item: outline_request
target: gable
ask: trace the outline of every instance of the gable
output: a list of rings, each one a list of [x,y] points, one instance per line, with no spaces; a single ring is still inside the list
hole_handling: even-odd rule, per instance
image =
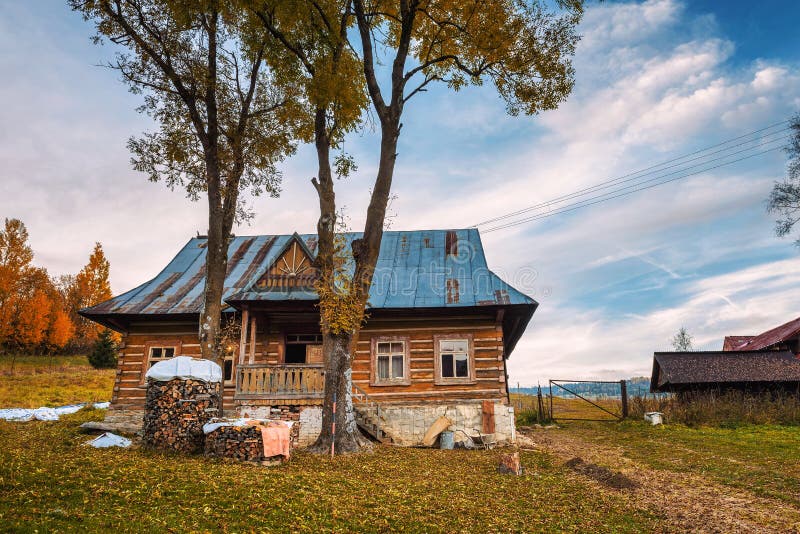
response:
[[[294,234],[286,244],[283,249],[254,285],[259,289],[312,288],[318,277],[318,272],[313,264],[314,260],[305,244],[298,235]]]

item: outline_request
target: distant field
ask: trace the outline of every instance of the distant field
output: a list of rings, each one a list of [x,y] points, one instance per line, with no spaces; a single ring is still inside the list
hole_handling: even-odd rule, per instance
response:
[[[12,407],[33,408],[44,406],[54,406],[82,402],[98,402],[110,400],[116,370],[95,370],[89,364],[85,356],[19,356],[13,364],[12,373],[12,357],[0,355],[0,408]]]
[[[617,399],[590,399],[596,406],[578,398],[567,398],[554,396],[552,400],[552,412],[554,420],[579,419],[592,419],[613,421],[618,418],[611,414],[621,414],[621,401]],[[529,413],[520,424],[530,424],[534,419],[538,404],[537,397],[532,395],[511,393],[511,401],[517,414]],[[551,402],[547,396],[543,396],[543,406],[545,415],[549,417]]]

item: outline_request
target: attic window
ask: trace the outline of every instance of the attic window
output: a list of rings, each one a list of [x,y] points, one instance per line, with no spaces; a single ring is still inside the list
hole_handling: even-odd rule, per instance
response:
[[[295,287],[301,287],[308,288],[312,287],[317,279],[317,270],[313,264],[313,260],[305,246],[300,243],[298,237],[293,237],[287,244],[285,248],[270,266],[257,284],[260,287],[287,289]]]

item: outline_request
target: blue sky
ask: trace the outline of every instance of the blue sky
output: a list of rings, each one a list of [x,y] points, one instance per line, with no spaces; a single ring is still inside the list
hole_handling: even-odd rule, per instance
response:
[[[785,119],[800,108],[800,35],[794,26],[800,15],[800,2],[653,1],[592,3],[587,11],[576,58],[576,89],[562,108],[534,117],[509,117],[491,88],[468,89],[454,95],[439,87],[411,101],[405,116],[396,174],[392,229],[462,227],[615,177]],[[800,251],[788,240],[777,239],[763,204],[773,182],[784,176],[785,156],[777,152],[582,210],[483,236],[490,267],[541,302],[540,309],[509,363],[512,381],[530,385],[553,376],[614,378],[649,373],[652,351],[668,348],[671,335],[684,324],[702,347],[718,348],[725,334],[753,334],[797,316],[800,299]],[[205,228],[205,208],[131,171],[125,140],[149,127],[148,119],[135,113],[139,98],[128,93],[114,72],[98,67],[111,49],[90,44],[90,27],[59,2],[0,1],[0,70],[6,74],[0,86],[0,179],[0,216],[21,218],[28,226],[37,261],[53,274],[75,272],[85,263],[94,241],[102,241],[111,261],[113,291],[122,292],[155,275],[190,236]],[[250,200],[258,217],[236,233],[313,232],[316,218],[315,196],[309,182],[316,166],[312,151],[303,146],[285,165],[282,198]],[[354,229],[359,229],[376,160],[376,136],[369,130],[350,137],[345,146],[359,161],[359,173],[340,184],[338,199],[347,209]]]

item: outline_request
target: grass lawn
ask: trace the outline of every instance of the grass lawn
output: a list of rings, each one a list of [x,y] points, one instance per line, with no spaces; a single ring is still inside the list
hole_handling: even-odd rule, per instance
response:
[[[108,401],[111,397],[115,373],[114,369],[96,370],[89,365],[86,356],[56,356],[52,358],[45,356],[19,356],[13,364],[13,373],[11,356],[3,355],[0,359],[0,408],[14,407],[29,408],[37,408],[43,406],[56,406],[81,402],[97,402]]]
[[[88,438],[76,429],[81,421],[102,418],[102,411],[85,410],[56,422],[0,423],[0,530],[128,530],[147,531],[168,529],[198,531],[415,531],[594,531],[637,532],[659,529],[660,520],[648,512],[626,506],[621,497],[612,493],[598,493],[578,476],[540,452],[523,452],[522,460],[528,471],[521,477],[496,474],[499,451],[478,452],[378,447],[375,452],[332,460],[298,452],[289,463],[272,469],[193,457],[174,456],[135,449],[101,450],[80,446]]]
[[[709,427],[691,428],[681,425],[666,425],[654,427],[642,422],[627,421],[620,424],[573,423],[565,426],[564,431],[579,437],[587,442],[621,448],[625,456],[656,469],[700,474],[723,485],[749,490],[757,495],[776,498],[800,507],[800,426],[745,425],[734,428],[721,428]]]

